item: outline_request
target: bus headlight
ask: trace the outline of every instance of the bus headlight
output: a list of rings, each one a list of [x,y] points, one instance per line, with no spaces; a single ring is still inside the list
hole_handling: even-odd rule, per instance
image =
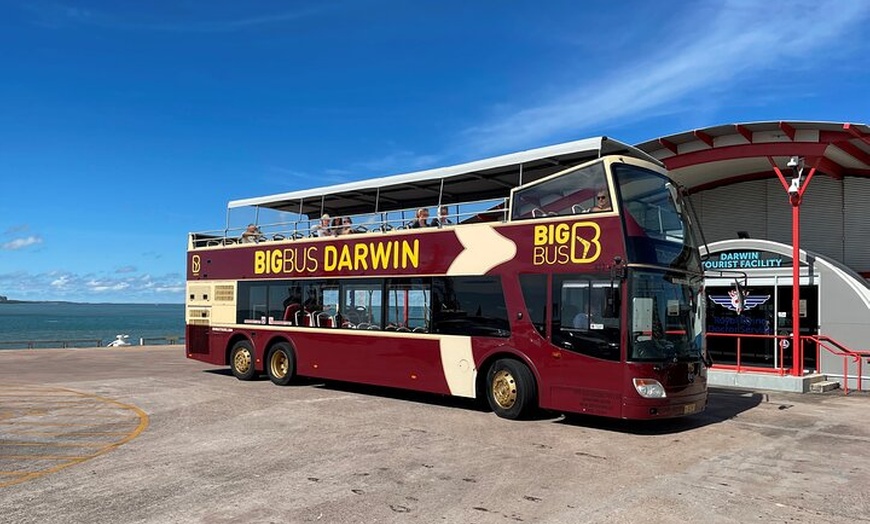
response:
[[[634,386],[639,395],[645,398],[666,398],[666,393],[664,388],[658,380],[643,378],[634,378],[633,381]]]

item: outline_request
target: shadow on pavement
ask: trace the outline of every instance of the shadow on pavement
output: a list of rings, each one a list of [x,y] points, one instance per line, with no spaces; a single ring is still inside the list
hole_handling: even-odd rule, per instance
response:
[[[473,399],[458,397],[386,387],[334,381],[329,381],[301,378],[297,378],[293,383],[299,385],[312,386],[324,389],[361,394],[436,406],[451,407],[476,411],[490,411],[485,401],[480,401]]]
[[[709,425],[719,423],[732,418],[759,405],[765,398],[764,394],[751,391],[710,387],[708,391],[708,402],[706,410],[700,414],[679,418],[641,421],[632,421],[571,414],[565,416],[559,423],[643,435],[656,435],[678,433],[695,429]]]
[[[529,420],[536,421],[551,420],[555,423],[643,435],[669,434],[682,432],[725,421],[757,406],[764,400],[764,394],[751,391],[710,387],[709,392],[707,409],[699,414],[682,418],[641,421],[633,421],[578,414],[563,414],[542,410],[535,413]],[[301,377],[297,377],[288,387],[312,387],[379,397],[436,406],[448,407],[480,412],[490,412],[485,399],[472,399],[386,387]],[[232,377],[232,372],[227,368],[202,370],[204,373]],[[254,381],[269,381],[265,375],[261,375]]]

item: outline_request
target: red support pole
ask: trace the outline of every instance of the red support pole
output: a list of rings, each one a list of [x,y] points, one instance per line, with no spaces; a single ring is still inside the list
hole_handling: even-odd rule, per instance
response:
[[[793,303],[792,311],[793,317],[792,321],[793,325],[793,355],[792,376],[802,376],[802,363],[800,360],[800,348],[801,340],[799,328],[800,308],[800,250],[799,246],[800,240],[800,196],[796,194],[796,198],[792,198],[793,220],[792,234],[793,250],[793,290],[792,297]]]
[[[802,346],[800,332],[800,245],[800,206],[802,197],[822,160],[823,156],[819,156],[806,179],[801,183],[796,192],[789,191],[790,186],[785,177],[771,157],[767,158],[789,196],[789,200],[792,206],[793,280],[792,308],[793,338],[793,362],[791,374],[795,376],[802,376],[803,370]]]

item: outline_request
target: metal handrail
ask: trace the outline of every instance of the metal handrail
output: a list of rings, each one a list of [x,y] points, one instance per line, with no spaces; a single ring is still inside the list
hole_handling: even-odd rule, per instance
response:
[[[139,346],[150,345],[172,345],[183,344],[185,341],[185,336],[180,336],[144,337],[139,337]]]
[[[382,233],[407,229],[414,216],[414,209],[405,209],[395,211],[366,213],[348,216],[355,222],[351,227],[354,233]],[[505,199],[484,200],[449,204],[455,211],[447,216],[454,225],[481,220],[490,221],[506,222],[508,210]],[[318,220],[299,217],[295,220],[257,223],[261,235],[255,242],[308,239],[316,237]],[[190,234],[195,248],[234,245],[242,243],[241,238],[246,226],[233,226],[225,229],[194,232]]]
[[[11,350],[14,349],[58,349],[96,347],[104,347],[103,339],[89,338],[81,339],[44,339],[0,341],[0,347]],[[139,337],[139,345],[172,345],[183,344],[185,341],[185,335],[178,336],[146,337]]]
[[[53,348],[93,347],[102,347],[102,339],[97,339],[91,338],[89,339],[54,339],[38,340],[0,341],[0,345],[5,346],[11,346],[6,349],[13,349],[20,348],[33,349],[40,347],[48,349]],[[84,346],[81,344],[87,344]]]
[[[815,342],[817,347],[817,362],[820,362],[821,348],[832,354],[843,358],[843,387],[844,395],[849,395],[849,388],[848,384],[849,380],[848,370],[849,358],[856,362],[857,372],[856,381],[857,385],[856,390],[862,392],[863,373],[862,368],[863,358],[870,360],[870,350],[854,350],[832,338],[826,335],[811,335],[802,337],[802,342],[807,339]]]
[[[737,338],[737,360],[735,365],[715,363],[713,367],[717,367],[723,369],[733,369],[738,372],[747,371],[769,373],[775,373],[781,376],[786,374],[787,370],[782,365],[784,357],[784,349],[782,341],[790,341],[792,337],[788,335],[750,334],[734,333],[719,333],[707,332],[706,337],[723,338]],[[779,353],[779,367],[775,366],[771,368],[756,366],[747,366],[742,363],[742,347],[741,338],[771,339],[781,341],[777,345]]]

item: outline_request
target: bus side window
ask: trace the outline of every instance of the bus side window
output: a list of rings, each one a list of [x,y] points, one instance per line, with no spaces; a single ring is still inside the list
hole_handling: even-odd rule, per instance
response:
[[[620,359],[618,309],[613,308],[618,302],[615,297],[619,289],[614,290],[609,280],[590,280],[579,275],[560,275],[553,278],[553,296],[554,302],[552,329],[552,342],[556,345],[568,350],[598,358],[615,361]]]
[[[433,308],[432,327],[434,333],[475,336],[510,337],[510,327],[506,305],[500,279],[496,277],[480,276],[482,277],[448,277],[434,278],[432,284],[433,301],[437,301]]]

